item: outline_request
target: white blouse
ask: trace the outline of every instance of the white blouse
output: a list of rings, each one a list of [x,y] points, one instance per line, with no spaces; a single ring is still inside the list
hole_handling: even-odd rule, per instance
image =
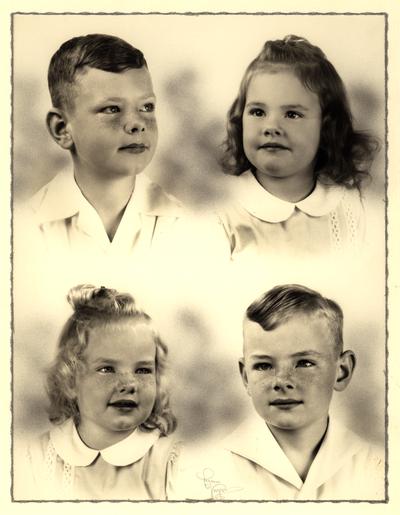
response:
[[[173,490],[171,482],[179,452],[179,444],[170,437],[161,437],[158,430],[144,432],[138,429],[121,441],[100,451],[88,448],[80,438],[72,419],[69,419],[62,424],[54,427],[48,432],[30,442],[21,458],[16,464],[15,471],[16,481],[15,498],[27,500],[66,500],[70,499],[89,500],[147,500],[151,499],[166,500]]]
[[[349,189],[339,185],[327,185],[318,181],[313,191],[303,200],[293,203],[275,197],[260,185],[250,170],[239,176],[230,178],[233,190],[231,202],[218,212],[230,244],[232,259],[243,252],[281,254],[294,252],[301,255],[312,255],[358,249],[364,238],[364,214],[360,195],[357,189]]]

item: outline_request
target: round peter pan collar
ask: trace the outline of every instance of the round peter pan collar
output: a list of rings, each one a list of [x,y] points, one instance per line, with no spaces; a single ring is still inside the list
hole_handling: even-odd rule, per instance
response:
[[[119,442],[100,451],[89,448],[80,438],[72,419],[69,419],[62,424],[54,427],[50,430],[50,438],[58,455],[67,463],[74,466],[89,466],[96,458],[100,454],[107,463],[116,466],[125,466],[134,463],[143,457],[158,439],[161,436],[158,430],[146,432],[137,429],[127,437]]]
[[[262,220],[273,223],[283,222],[289,218],[293,213],[297,209],[313,217],[318,217],[326,215],[334,209],[341,201],[345,193],[345,187],[338,185],[327,185],[317,181],[315,188],[305,199],[294,203],[283,200],[276,197],[263,188],[258,182],[251,171],[248,170],[239,176],[234,178],[234,193],[238,202],[249,212],[254,216]]]

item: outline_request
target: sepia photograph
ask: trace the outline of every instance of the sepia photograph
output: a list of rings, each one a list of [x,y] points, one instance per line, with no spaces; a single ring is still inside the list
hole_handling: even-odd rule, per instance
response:
[[[396,480],[389,465],[398,446],[390,435],[390,376],[388,315],[391,294],[388,244],[396,240],[389,199],[392,173],[389,99],[391,14],[384,9],[308,9],[213,11],[192,8],[178,10],[64,11],[16,9],[9,13],[11,106],[10,194],[11,268],[11,383],[9,455],[9,501],[13,508],[32,509],[75,502],[77,507],[140,509],[156,502],[160,509],[266,510],[319,509],[390,510]]]

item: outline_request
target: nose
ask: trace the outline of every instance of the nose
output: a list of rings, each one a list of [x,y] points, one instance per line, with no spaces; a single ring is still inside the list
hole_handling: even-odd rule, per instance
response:
[[[274,378],[273,389],[273,390],[278,392],[279,391],[292,390],[295,388],[295,384],[293,379],[292,376],[289,371],[285,371],[284,370],[280,371],[277,371]]]
[[[276,127],[269,127],[265,129],[264,128],[263,134],[266,136],[280,136],[283,134],[282,130]]]
[[[145,126],[142,120],[135,116],[129,116],[129,118],[125,121],[124,128],[125,132],[129,134],[133,134],[143,132],[145,131]]]
[[[119,380],[119,382],[117,388],[119,393],[124,394],[131,394],[135,393],[137,388],[135,378],[134,380],[133,376],[129,375],[130,376],[122,376]]]
[[[265,119],[265,122],[263,128],[263,135],[266,136],[280,136],[284,133],[283,132],[282,128],[279,122],[278,116],[273,114],[269,114]]]

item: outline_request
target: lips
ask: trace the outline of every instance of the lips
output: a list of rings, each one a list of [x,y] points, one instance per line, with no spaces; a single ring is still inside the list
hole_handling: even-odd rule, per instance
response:
[[[272,401],[271,400],[270,405],[278,407],[293,407],[302,404],[303,402],[298,400],[292,399],[276,399]]]
[[[260,149],[273,150],[290,150],[289,148],[285,146],[278,143],[266,143],[262,145],[261,144],[258,148]]]
[[[120,151],[125,151],[131,153],[141,153],[148,149],[148,146],[142,143],[131,143],[133,144],[126,145],[119,148]]]
[[[133,409],[137,407],[138,403],[132,400],[126,399],[122,399],[120,400],[114,401],[109,403],[108,405],[115,408],[120,409]]]

